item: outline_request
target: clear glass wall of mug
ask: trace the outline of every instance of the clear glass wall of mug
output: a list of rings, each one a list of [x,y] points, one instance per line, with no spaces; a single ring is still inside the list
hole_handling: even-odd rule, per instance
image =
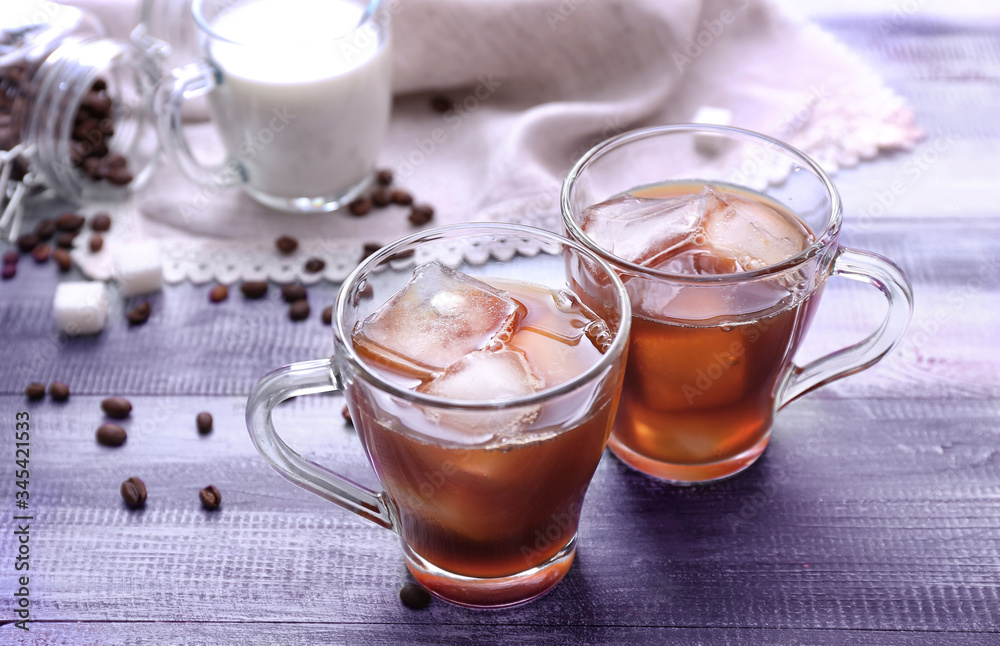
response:
[[[678,125],[637,130],[604,142],[585,154],[570,172],[563,186],[561,203],[565,232],[614,265],[631,295],[633,318],[625,384],[609,447],[625,463],[649,475],[680,484],[711,481],[738,473],[754,462],[767,447],[776,410],[810,390],[873,365],[893,348],[906,328],[912,308],[911,286],[896,266],[881,256],[840,246],[841,202],[834,184],[815,162],[786,144],[752,132],[720,126]],[[792,361],[818,305],[825,282],[833,275],[873,284],[887,297],[889,308],[882,325],[866,340],[802,366]]]

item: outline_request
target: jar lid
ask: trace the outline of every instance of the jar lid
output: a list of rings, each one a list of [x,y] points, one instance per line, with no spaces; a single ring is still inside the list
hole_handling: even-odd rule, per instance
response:
[[[48,0],[18,0],[15,7],[6,7],[0,15],[0,67],[27,59],[44,56],[54,43],[75,30],[85,22],[90,22],[83,11],[75,7],[55,3]]]

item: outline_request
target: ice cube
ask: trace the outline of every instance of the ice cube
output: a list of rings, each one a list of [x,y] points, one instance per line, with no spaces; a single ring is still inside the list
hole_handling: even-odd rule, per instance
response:
[[[640,265],[654,265],[659,258],[668,255],[694,238],[699,230],[703,196],[696,194],[673,198],[648,198],[626,194],[588,207],[583,215],[582,229],[596,244],[622,259]]]
[[[373,361],[421,378],[432,377],[468,353],[487,348],[493,343],[507,340],[517,320],[524,315],[524,309],[506,293],[463,273],[448,269],[435,262],[416,268],[409,282],[381,308],[355,327],[353,337],[357,350]]]
[[[733,258],[740,271],[749,271],[780,263],[802,251],[810,241],[811,235],[798,220],[781,214],[761,202],[706,185],[702,192],[706,199],[702,222],[707,239],[707,245],[719,256]]]
[[[479,401],[516,398],[531,394],[545,386],[544,382],[534,372],[524,355],[514,350],[502,349],[496,351],[484,350],[469,353],[447,367],[443,373],[420,386],[417,390],[426,394],[444,398],[467,401]],[[429,408],[425,411],[431,419],[447,425],[464,433],[479,436],[496,436],[514,432],[537,415],[538,406],[524,406],[490,412],[454,411],[445,412]]]

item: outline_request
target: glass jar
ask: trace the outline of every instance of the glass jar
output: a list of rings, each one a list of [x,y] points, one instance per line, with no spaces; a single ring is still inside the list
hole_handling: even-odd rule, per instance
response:
[[[6,9],[0,19],[0,189],[0,196],[11,198],[8,210],[23,196],[24,188],[49,188],[63,198],[76,203],[118,201],[129,195],[149,177],[157,157],[158,144],[151,120],[150,105],[159,73],[157,61],[130,42],[106,37],[100,21],[80,9],[43,0],[19,0],[15,9]]]

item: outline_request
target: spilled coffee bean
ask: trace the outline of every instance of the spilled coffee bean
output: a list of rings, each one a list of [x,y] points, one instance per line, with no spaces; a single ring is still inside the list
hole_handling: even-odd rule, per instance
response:
[[[56,220],[56,226],[59,231],[73,233],[78,233],[85,223],[85,218],[76,213],[68,212],[59,216]]]
[[[439,113],[446,113],[454,108],[454,103],[449,97],[442,95],[435,95],[430,98],[430,104],[433,110]]]
[[[137,509],[143,506],[147,498],[147,491],[144,483],[139,477],[131,477],[122,483],[120,490],[121,495],[127,506],[131,509]]]
[[[392,201],[396,204],[407,206],[411,205],[413,202],[413,195],[407,191],[400,189],[394,189],[391,194]]]
[[[416,226],[421,226],[426,224],[432,220],[434,213],[434,209],[428,205],[413,205],[408,219],[409,219],[410,223]]]
[[[321,315],[321,319],[324,324],[329,325],[332,323],[333,310],[333,306],[327,306],[322,310]]]
[[[91,222],[91,229],[96,232],[106,232],[110,230],[111,226],[111,219],[109,214],[104,212],[93,215]]]
[[[353,421],[350,412],[349,407],[345,404],[342,409],[342,415],[346,423],[353,425]]]
[[[127,399],[120,397],[111,397],[104,399],[101,403],[101,408],[106,415],[113,419],[124,419],[129,416],[132,410],[132,405]]]
[[[46,392],[46,388],[44,384],[37,382],[32,382],[26,387],[24,392],[27,398],[32,401],[37,401],[43,399]]]
[[[55,241],[57,246],[64,249],[72,249],[74,246],[74,242],[77,234],[72,232],[65,232],[57,235]]]
[[[57,229],[55,221],[50,219],[44,219],[36,227],[34,232],[38,239],[42,241],[50,240],[55,234]]]
[[[388,186],[392,183],[393,179],[393,173],[391,169],[381,169],[377,171],[375,178],[376,182],[380,186],[384,187]]]
[[[48,392],[53,401],[62,402],[68,400],[70,393],[68,385],[63,382],[56,381],[49,385]]]
[[[226,285],[220,284],[214,287],[209,293],[209,300],[213,303],[218,303],[227,299],[228,297],[228,289]]]
[[[268,288],[267,282],[263,281],[247,281],[241,284],[240,289],[245,298],[253,300],[260,299],[266,295]]]
[[[399,593],[400,599],[405,606],[411,609],[417,610],[425,608],[431,603],[431,596],[429,592],[420,585],[413,583],[408,583],[402,587]]]
[[[355,199],[348,204],[348,209],[351,214],[357,216],[362,216],[367,214],[371,211],[372,205],[372,200],[367,197],[362,196]]]
[[[196,417],[196,426],[199,433],[204,435],[210,433],[213,428],[213,418],[211,414],[207,412],[199,412]]]
[[[388,188],[382,187],[374,190],[371,195],[371,201],[374,206],[379,207],[385,207],[391,204],[392,200],[392,193]]]
[[[307,260],[304,266],[304,270],[308,273],[318,273],[324,270],[326,265],[325,261],[319,258],[314,257]]]
[[[297,300],[292,303],[289,308],[289,318],[293,321],[301,321],[307,319],[310,313],[310,307],[307,300]]]
[[[287,284],[282,289],[282,294],[283,300],[287,303],[292,303],[296,301],[307,299],[307,291],[301,284]]]
[[[126,316],[131,325],[141,325],[148,321],[151,311],[151,306],[148,301],[143,301],[143,302],[128,312],[127,312]]]
[[[37,235],[30,233],[24,234],[18,237],[16,241],[17,246],[22,253],[30,253],[39,243],[39,239]]]
[[[51,257],[58,267],[61,272],[68,272],[72,267],[72,260],[68,251],[62,248],[57,248],[52,251]]]
[[[275,240],[275,246],[282,254],[290,254],[295,252],[299,245],[298,239],[288,236],[281,236]]]
[[[89,248],[92,253],[96,253],[100,251],[103,247],[104,241],[103,237],[98,233],[93,233],[89,239],[88,244]]]
[[[118,447],[125,443],[127,436],[125,429],[120,426],[113,424],[103,424],[96,430],[96,441],[102,445],[110,447]]]
[[[221,503],[221,495],[219,491],[215,486],[209,485],[201,490],[199,493],[199,497],[203,507],[207,510],[212,511],[218,509]]]
[[[33,248],[31,254],[35,262],[41,264],[47,262],[51,254],[51,248],[49,244],[45,243],[40,243]]]

